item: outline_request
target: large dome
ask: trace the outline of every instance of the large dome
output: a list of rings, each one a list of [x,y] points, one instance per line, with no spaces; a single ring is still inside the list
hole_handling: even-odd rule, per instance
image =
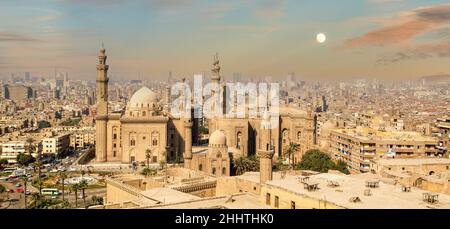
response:
[[[134,93],[129,102],[129,106],[132,107],[138,108],[145,107],[151,107],[158,102],[157,97],[157,96],[153,91],[148,88],[144,86],[140,89]]]
[[[210,135],[209,140],[209,145],[214,146],[226,146],[226,137],[224,133],[220,130],[216,130]]]

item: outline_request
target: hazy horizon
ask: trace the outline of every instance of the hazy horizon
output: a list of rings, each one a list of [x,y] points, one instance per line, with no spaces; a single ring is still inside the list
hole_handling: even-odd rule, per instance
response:
[[[384,80],[410,80],[429,75],[450,74],[450,4],[443,0],[420,1],[394,0],[344,0],[337,4],[331,4],[327,1],[260,0],[228,1],[188,0],[175,1],[147,0],[128,1],[118,0],[42,0],[32,1],[18,0],[0,3],[0,75],[4,77],[11,73],[30,72],[36,75],[52,76],[55,68],[59,71],[69,72],[72,79],[94,79],[98,52],[103,41],[107,52],[111,78],[120,79],[134,79],[153,78],[163,80],[170,71],[177,77],[191,77],[196,73],[210,74],[213,55],[218,51],[223,75],[231,79],[235,71],[245,76],[259,77],[268,76],[279,79],[294,71],[298,79],[309,80],[329,80],[336,81],[362,78]],[[324,33],[328,39],[323,43],[318,43],[315,36],[319,33]]]

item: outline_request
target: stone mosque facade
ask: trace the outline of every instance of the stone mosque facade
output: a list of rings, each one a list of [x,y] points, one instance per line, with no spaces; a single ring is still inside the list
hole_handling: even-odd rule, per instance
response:
[[[108,76],[107,72],[109,67],[106,63],[107,58],[105,49],[101,49],[98,59],[96,84],[97,92],[96,143],[96,162],[111,162],[128,164],[134,162],[146,162],[148,152],[150,156],[150,162],[157,163],[164,161],[171,163],[183,162],[185,168],[201,171],[217,176],[230,176],[230,163],[232,158],[245,157],[258,154],[260,158],[271,170],[271,161],[283,156],[283,150],[289,143],[294,142],[300,145],[300,149],[294,160],[298,161],[303,153],[316,145],[315,117],[309,112],[305,112],[293,107],[280,106],[279,126],[268,131],[263,129],[264,117],[256,118],[215,118],[207,120],[210,136],[207,148],[203,150],[196,150],[197,146],[193,146],[193,126],[196,122],[191,118],[175,118],[164,107],[165,103],[159,100],[157,95],[147,87],[143,87],[134,93],[127,105],[122,111],[108,112]],[[225,85],[221,82],[219,61],[216,56],[214,61],[211,80],[220,84]]]

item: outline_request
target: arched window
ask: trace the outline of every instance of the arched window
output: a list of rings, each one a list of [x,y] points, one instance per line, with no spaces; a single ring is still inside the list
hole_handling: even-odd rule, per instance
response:
[[[298,131],[297,134],[297,139],[300,140],[301,138],[301,131]]]
[[[155,131],[153,132],[152,133],[152,146],[158,146],[159,134],[159,133]]]
[[[242,133],[240,132],[238,132],[237,135],[236,144],[236,148],[239,149],[241,148],[242,137]]]
[[[286,129],[285,128],[282,132],[282,143],[284,144],[288,144],[288,139],[289,131]]]

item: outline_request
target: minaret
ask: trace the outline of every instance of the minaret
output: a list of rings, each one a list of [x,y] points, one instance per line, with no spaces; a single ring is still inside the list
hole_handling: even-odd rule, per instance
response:
[[[220,74],[220,70],[221,68],[219,64],[218,54],[216,52],[216,55],[214,57],[212,73],[211,80],[214,83],[220,84],[221,77]]]
[[[184,160],[184,167],[188,169],[193,169],[191,168],[192,152],[192,129],[193,123],[191,118],[185,118],[187,119],[183,119],[184,129],[185,131],[184,136],[185,142],[185,147],[183,156]]]
[[[271,125],[268,113],[266,109],[263,119],[261,123],[261,137],[260,142],[261,140],[260,148],[257,153],[260,161],[260,183],[263,184],[268,180],[272,180],[272,159],[274,155],[274,148],[271,141],[272,137],[271,136]]]
[[[219,89],[222,93],[222,104],[217,104],[216,106],[217,108],[221,105],[222,105],[222,114],[225,114],[226,112],[226,89],[225,84],[222,84],[221,86],[221,77],[220,72],[221,68],[219,64],[220,63],[217,52],[216,55],[214,57],[212,72],[211,81],[216,84],[219,85]]]
[[[105,54],[105,50],[103,46],[98,57],[99,59],[99,63],[97,66],[97,75],[96,82],[97,98],[96,108],[97,106],[96,125],[96,162],[103,162],[107,161],[107,131],[108,109],[108,83],[109,79],[107,73],[109,67],[106,63],[107,56]]]

